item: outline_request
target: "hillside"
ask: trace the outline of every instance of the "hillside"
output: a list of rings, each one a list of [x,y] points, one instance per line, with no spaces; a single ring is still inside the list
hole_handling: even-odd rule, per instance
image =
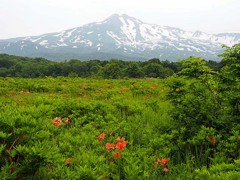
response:
[[[37,36],[22,37],[10,39],[0,40],[0,53],[32,57],[42,57],[54,60],[63,60],[75,58],[83,60],[95,59],[104,60],[108,60],[114,58],[125,60],[145,60],[153,58],[158,58],[162,60],[169,60],[174,61],[191,56],[199,56],[207,60],[221,60],[217,55],[223,52],[221,46],[223,44],[230,46],[240,42],[240,33],[232,33],[210,34],[198,31],[192,32],[173,27],[149,24],[125,14],[121,15],[115,14],[100,22],[94,22],[78,27],[54,33],[45,34]]]

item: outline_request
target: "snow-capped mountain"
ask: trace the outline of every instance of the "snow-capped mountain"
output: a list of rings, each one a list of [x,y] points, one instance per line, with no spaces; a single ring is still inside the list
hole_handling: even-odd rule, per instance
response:
[[[100,22],[95,22],[79,27],[55,33],[44,34],[39,36],[34,36],[1,40],[0,41],[0,53],[5,53],[23,56],[38,57],[44,57],[50,59],[59,60],[77,58],[82,60],[93,59],[107,59],[116,58],[125,60],[146,60],[152,58],[160,58],[160,60],[173,60],[185,58],[193,55],[200,56],[205,59],[218,60],[218,56],[223,50],[220,45],[224,44],[230,46],[240,42],[240,33],[209,34],[198,31],[192,32],[173,27],[163,26],[145,23],[137,19],[124,14],[122,15],[115,14]]]

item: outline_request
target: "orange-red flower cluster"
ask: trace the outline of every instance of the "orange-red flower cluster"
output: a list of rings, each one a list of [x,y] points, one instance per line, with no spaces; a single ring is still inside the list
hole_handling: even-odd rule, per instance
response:
[[[114,153],[111,155],[115,158],[121,158],[121,154],[120,154],[125,147],[126,147],[127,143],[128,142],[126,142],[124,137],[120,138],[119,136],[116,138],[117,142],[116,144],[108,142],[105,145],[106,150],[109,151],[115,149],[116,149],[115,153]],[[100,140],[99,143],[100,144],[102,145],[103,143],[103,141],[101,140],[105,139],[106,135],[103,131],[97,138]],[[112,132],[112,130],[110,133],[111,136]]]
[[[62,124],[62,120],[61,117],[55,117],[53,120],[53,125],[56,126],[60,126]],[[70,117],[67,117],[65,121],[66,126],[69,126],[71,124],[71,120]]]
[[[116,145],[116,150],[117,148],[120,152],[121,151],[126,147],[127,143],[128,142],[126,142],[124,137],[120,138],[119,136],[115,139],[118,141]]]
[[[53,125],[56,126],[60,126],[62,122],[62,119],[59,117],[55,117],[53,121]]]
[[[103,131],[97,138],[100,140],[99,143],[101,146],[103,143],[103,141],[101,140],[105,139],[106,135]]]
[[[216,142],[216,138],[214,137],[206,139],[214,145]]]
[[[168,168],[166,167],[164,167],[163,170],[165,173],[168,173]]]
[[[105,139],[106,135],[104,132],[102,133],[98,136],[98,139]]]
[[[166,158],[162,158],[161,161],[162,166],[163,165],[167,165],[168,164],[168,160]]]
[[[122,141],[122,143],[120,140],[118,143],[117,141],[116,148],[117,149],[120,151],[121,151],[126,147],[127,143],[126,141]]]
[[[106,143],[106,150],[108,150],[108,151],[115,148],[115,144],[113,143]]]
[[[121,159],[121,154],[119,153],[114,153],[113,156],[114,157],[119,159],[120,157]]]
[[[162,165],[167,165],[168,163],[168,159],[164,158],[160,159],[158,158],[155,162],[156,165],[160,163]]]
[[[156,165],[161,164],[163,167],[163,171],[166,173],[168,173],[168,170],[167,165],[168,167],[168,162],[169,162],[167,158],[158,159],[160,158],[158,158],[155,162],[155,166],[158,166]]]

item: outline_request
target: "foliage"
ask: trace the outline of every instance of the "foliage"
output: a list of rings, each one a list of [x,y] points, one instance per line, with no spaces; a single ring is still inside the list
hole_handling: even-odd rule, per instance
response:
[[[166,153],[162,154],[156,150],[159,148],[155,145],[154,150],[147,145],[155,139],[155,141],[160,137],[157,130],[162,128],[167,118],[167,110],[162,102],[164,98],[165,89],[161,81],[151,80],[101,80],[74,78],[55,78],[47,77],[38,79],[4,78],[0,79],[1,86],[0,125],[0,144],[1,156],[0,165],[1,171],[0,176],[4,179],[102,179],[132,178],[138,176],[152,179],[161,176],[163,177],[167,175],[159,166],[158,170],[154,169],[154,163],[156,159],[164,157],[168,158]],[[101,143],[98,137],[103,131],[106,134]],[[123,136],[126,140],[121,140]]]
[[[238,149],[239,147],[239,124],[238,108],[239,98],[239,82],[236,77],[233,88],[232,81],[229,85],[229,81],[225,81],[225,73],[231,74],[228,68],[228,63],[225,63],[220,73],[215,72],[207,66],[205,61],[200,58],[191,57],[180,62],[183,66],[183,68],[177,75],[170,78],[167,83],[170,89],[167,96],[174,106],[170,114],[174,121],[173,129],[179,134],[177,139],[178,145],[177,151],[173,149],[172,153],[177,161],[178,162],[182,161],[186,163],[191,160],[193,167],[199,168],[204,167],[208,168],[215,167],[211,164],[220,163],[218,166],[222,167],[221,163],[230,163],[239,158],[240,154]],[[230,49],[224,54],[225,58],[224,61],[228,61]],[[227,177],[228,175],[221,174],[221,176],[216,176],[216,178]],[[208,174],[206,177],[212,177],[210,173],[206,170]],[[237,177],[234,172],[232,176],[229,177]]]
[[[173,64],[167,63],[165,64],[158,59],[152,59],[147,62],[127,62],[116,60],[101,62],[97,60],[85,62],[74,60],[58,63],[45,61],[48,68],[43,71],[57,77],[45,76],[36,79],[35,72],[42,74],[38,71],[37,60],[41,64],[42,59],[31,59],[30,63],[26,57],[21,59],[36,70],[26,72],[35,78],[15,78],[9,77],[0,77],[0,179],[240,179],[240,152],[239,95],[240,84],[238,75],[239,45],[227,49],[223,55],[224,64],[218,73],[209,67],[207,62],[197,57],[191,57]],[[8,61],[2,61],[0,71],[7,76],[22,76],[20,70],[28,67],[10,58],[15,56],[2,55]],[[157,77],[167,77],[166,72],[162,74],[162,70],[172,67],[179,69],[170,77],[163,79],[154,78],[136,79],[142,76]],[[121,79],[121,77],[133,77],[134,79],[129,78]],[[151,76],[150,68],[155,75]],[[101,76],[108,79],[95,78]],[[62,72],[66,77],[59,76]],[[20,71],[11,71],[15,68]]]
[[[226,104],[227,102],[230,106],[230,109],[228,109],[229,116],[230,115],[235,117],[233,118],[239,121],[240,109],[240,96],[239,92],[240,86],[240,44],[237,44],[232,47],[228,47],[224,46],[226,49],[224,53],[219,56],[222,56],[223,58],[222,62],[223,61],[225,65],[221,70],[220,76],[221,84],[221,90],[223,94],[224,97],[228,97],[225,101]]]
[[[177,73],[182,67],[182,66],[179,62],[161,61],[158,59],[151,59],[148,61],[141,62],[131,61],[125,61],[113,59],[109,61],[92,60],[86,61],[82,61],[75,59],[71,59],[67,61],[59,62],[50,61],[46,59],[42,58],[36,58],[22,57],[4,54],[0,54],[0,77],[23,77],[32,78],[48,76],[56,77],[59,76],[81,77],[102,78],[113,79],[125,77],[132,78],[152,77],[159,78],[163,78],[171,76],[173,73]]]

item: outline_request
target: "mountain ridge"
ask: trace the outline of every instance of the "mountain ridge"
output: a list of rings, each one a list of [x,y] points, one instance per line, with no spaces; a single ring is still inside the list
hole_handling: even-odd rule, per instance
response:
[[[228,33],[210,34],[200,31],[186,31],[182,29],[168,26],[162,26],[154,24],[149,24],[125,14],[114,14],[100,22],[94,22],[78,27],[73,28],[58,32],[43,34],[44,35],[22,37],[0,40],[0,53],[6,53],[16,55],[34,57],[42,57],[54,60],[61,60],[75,58],[83,60],[87,60],[91,59],[95,56],[101,60],[105,60],[115,58],[125,60],[145,60],[153,58],[159,58],[163,60],[169,60],[173,61],[195,55],[208,60],[219,60],[218,56],[223,50],[220,45],[224,44],[230,46],[240,42],[240,33]]]

